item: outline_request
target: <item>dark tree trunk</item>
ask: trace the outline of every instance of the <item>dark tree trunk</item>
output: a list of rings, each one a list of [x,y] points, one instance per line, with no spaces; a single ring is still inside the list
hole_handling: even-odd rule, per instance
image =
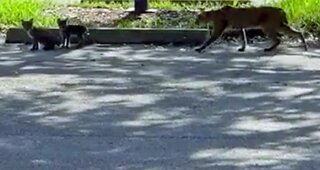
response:
[[[135,4],[134,5],[136,14],[137,13],[141,13],[145,12],[148,8],[148,0],[135,0]]]

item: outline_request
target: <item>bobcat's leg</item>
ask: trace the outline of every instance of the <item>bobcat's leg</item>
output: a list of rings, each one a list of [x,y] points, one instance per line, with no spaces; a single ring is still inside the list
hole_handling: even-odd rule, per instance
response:
[[[79,42],[77,46],[77,48],[79,48],[83,46],[84,44],[84,39],[85,41],[84,34],[79,34],[78,36]]]
[[[60,30],[60,43],[62,44],[61,47],[62,48],[66,47],[65,46],[65,33],[64,35],[63,30]]]
[[[278,38],[276,29],[270,28],[272,29],[266,28],[263,29],[263,30],[266,35],[272,40],[273,44],[271,47],[267,48],[264,49],[265,52],[271,51],[275,49],[280,43],[280,39]]]
[[[280,28],[280,31],[285,33],[289,33],[287,34],[292,35],[296,37],[299,37],[302,42],[304,46],[304,50],[307,51],[308,51],[308,47],[305,41],[305,39],[302,34],[303,33],[294,30],[287,25],[286,24],[282,24]]]
[[[65,46],[66,41],[66,37],[64,33],[62,36],[62,48],[66,47]]]
[[[69,48],[70,40],[70,34],[66,34],[65,36],[66,40],[66,48]]]
[[[33,39],[33,45],[31,49],[31,51],[34,51],[39,49],[39,43],[34,37]]]
[[[241,48],[240,48],[237,50],[241,52],[245,51],[246,45],[247,47],[247,43],[246,30],[243,28],[241,28],[241,34],[242,44]]]
[[[222,25],[220,25],[216,24],[213,29],[213,33],[212,33],[210,38],[205,41],[201,46],[195,49],[195,51],[196,51],[200,53],[209,45],[221,36],[223,32],[226,27],[226,24]]]

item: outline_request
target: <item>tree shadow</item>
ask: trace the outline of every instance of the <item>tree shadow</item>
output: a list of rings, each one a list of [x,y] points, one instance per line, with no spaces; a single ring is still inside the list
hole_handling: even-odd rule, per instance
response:
[[[95,45],[72,51],[36,52],[23,52],[15,45],[0,48],[1,74],[0,106],[1,110],[0,130],[1,169],[30,169],[37,168],[72,169],[76,168],[91,169],[289,169],[316,168],[319,164],[319,82],[318,52],[301,53],[299,49],[280,49],[273,53],[263,53],[258,46],[251,46],[246,53],[236,52],[236,46],[215,45],[202,54],[198,54],[188,47],[167,47],[144,45],[106,46]]]

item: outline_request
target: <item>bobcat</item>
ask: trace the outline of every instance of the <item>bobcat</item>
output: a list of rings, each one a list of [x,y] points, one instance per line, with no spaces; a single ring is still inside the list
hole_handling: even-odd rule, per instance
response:
[[[31,19],[28,21],[21,20],[21,22],[23,29],[27,32],[28,36],[32,39],[33,47],[32,45],[31,51],[38,50],[39,48],[39,43],[43,44],[44,45],[43,50],[53,50],[55,47],[55,45],[60,46],[60,41],[59,37],[58,37],[53,34],[47,29],[34,27],[33,24],[33,19]]]
[[[207,40],[199,47],[198,46],[195,50],[200,53],[209,45],[221,36],[225,29],[230,27],[237,29],[241,29],[241,38],[243,42],[242,47],[237,50],[240,51],[245,51],[246,46],[247,42],[245,32],[246,28],[258,27],[262,28],[262,31],[273,41],[273,45],[269,48],[265,48],[264,51],[271,51],[277,47],[280,43],[280,39],[278,37],[279,32],[287,33],[294,36],[299,37],[304,45],[305,52],[308,48],[303,35],[299,32],[294,30],[288,26],[288,24],[285,12],[281,8],[271,7],[259,7],[241,8],[237,8],[226,6],[220,9],[216,10],[201,12],[198,15],[196,19],[196,23],[201,23],[199,22],[208,23],[213,22],[214,26],[212,32],[211,37]]]
[[[77,46],[77,47],[81,47],[84,43],[85,39],[84,35],[88,34],[88,30],[85,26],[81,25],[67,25],[67,23],[68,19],[63,20],[59,19],[57,19],[57,23],[59,27],[60,33],[62,40],[62,47],[64,47],[69,48],[70,40],[70,39],[71,34],[76,34],[77,36],[80,40]]]

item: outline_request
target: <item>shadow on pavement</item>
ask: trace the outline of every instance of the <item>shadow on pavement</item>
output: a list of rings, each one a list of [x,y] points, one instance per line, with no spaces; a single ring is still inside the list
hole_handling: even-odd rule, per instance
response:
[[[186,47],[167,47],[135,45],[119,46],[90,46],[80,50],[44,52],[23,52],[17,45],[0,46],[0,106],[1,110],[0,117],[0,169],[32,169],[36,168],[73,169],[151,169],[315,169],[319,168],[320,136],[319,130],[320,120],[319,110],[320,58],[320,51],[300,52],[300,48],[281,49],[274,53],[264,54],[259,47],[250,47],[246,53],[236,53],[236,47],[215,46],[202,54],[198,54]]]

